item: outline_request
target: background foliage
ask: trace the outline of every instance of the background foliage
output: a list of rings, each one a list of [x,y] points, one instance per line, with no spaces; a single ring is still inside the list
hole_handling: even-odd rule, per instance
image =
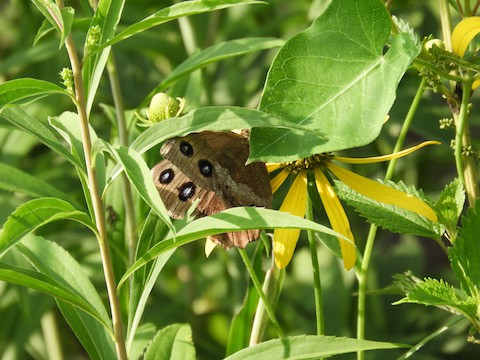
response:
[[[286,40],[308,27],[328,3],[320,0],[274,0],[264,5],[238,7],[190,17],[188,23],[180,26],[176,21],[149,30],[117,44],[114,51],[126,109],[136,109],[154,88],[171,74],[172,70],[197,50],[228,40],[249,37],[272,37]],[[236,251],[216,251],[206,260],[203,254],[203,242],[199,241],[180,248],[166,264],[148,302],[144,319],[159,328],[175,323],[191,324],[197,358],[218,359],[225,355],[232,318],[242,303],[248,284],[248,276]],[[2,359],[44,358],[53,315],[61,338],[62,347],[69,358],[88,358],[59,313],[54,301],[48,295],[0,282],[0,352]],[[0,5],[0,82],[27,76],[59,84],[59,71],[69,65],[66,53],[58,50],[58,38],[51,31],[31,47],[44,18],[30,1],[8,0]],[[251,108],[257,107],[267,72],[277,48],[216,62],[182,80],[169,89],[169,95],[185,97],[190,108],[206,105],[236,105]],[[443,144],[431,151],[419,152],[398,164],[395,179],[414,184],[434,199],[456,174],[449,145],[452,134],[439,128],[437,120],[449,115],[448,107],[439,95],[427,92],[417,115],[407,142],[413,144],[425,139],[441,140]],[[379,231],[369,281],[370,289],[381,289],[392,283],[392,275],[410,270],[418,277],[453,279],[446,257],[432,240]],[[11,167],[20,169],[52,185],[52,192],[60,191],[77,201],[82,202],[81,185],[72,167],[60,157],[52,157],[50,150],[28,135],[17,130],[0,118],[0,163],[4,164],[0,171],[11,172]],[[446,313],[437,308],[409,304],[392,306],[402,295],[378,291],[367,295],[367,339],[414,344],[445,323]],[[315,332],[312,276],[310,267],[307,241],[301,239],[287,274],[279,302],[278,317],[287,335],[310,334]],[[354,272],[346,273],[328,249],[319,246],[322,285],[325,296],[326,334],[354,337],[355,302],[352,295],[356,290]],[[36,232],[63,246],[81,265],[98,290],[105,288],[95,238],[78,224],[71,222],[54,222]],[[398,129],[407,111],[420,80],[416,72],[407,72],[399,87],[389,123],[384,127],[378,139],[371,144],[341,155],[365,156],[391,152]],[[439,336],[417,354],[415,359],[448,359],[480,357],[480,347],[465,341],[467,324],[460,322],[448,332]],[[421,37],[431,34],[441,36],[436,2],[392,1],[391,12],[409,23]],[[117,134],[108,79],[103,76],[92,108],[91,122],[100,138],[113,139]],[[113,253],[120,258],[122,252],[124,223],[122,189],[116,184],[106,200],[109,214],[108,227]],[[48,115],[58,115],[67,109],[76,110],[66,97],[50,96],[26,106],[31,115],[46,123]],[[119,30],[160,9],[157,1],[140,0],[126,3]],[[31,198],[27,195],[0,190],[0,224],[20,205]],[[361,250],[369,226],[351,210],[347,210]],[[354,169],[371,178],[381,178],[385,168],[371,166]],[[134,198],[139,209],[137,221],[143,224],[150,209],[138,198]],[[145,154],[149,166],[158,162],[158,147]],[[73,1],[71,6],[88,15],[84,1]],[[84,37],[81,20],[73,34],[78,40]],[[471,122],[473,135],[478,133],[478,117],[473,116]],[[140,133],[130,116],[131,139]],[[9,259],[20,264],[25,260],[12,252]],[[145,325],[141,330],[153,335],[153,326]],[[384,358],[381,352],[372,352],[368,358]],[[122,275],[122,267],[117,263],[117,278]],[[473,109],[478,105],[478,95],[473,98]],[[171,5],[171,1],[162,1],[160,7]],[[397,352],[389,350],[393,359]]]

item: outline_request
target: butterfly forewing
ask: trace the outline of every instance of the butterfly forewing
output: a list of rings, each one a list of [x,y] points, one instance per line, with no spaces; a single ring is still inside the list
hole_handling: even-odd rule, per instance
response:
[[[270,208],[272,198],[267,170],[263,163],[254,163],[245,165],[249,155],[248,139],[231,132],[213,132],[205,131],[166,141],[159,152],[166,159],[157,164],[152,170],[155,184],[172,217],[181,218],[192,205],[195,200],[200,199],[195,214],[199,216],[210,215],[229,208],[239,206],[257,206]],[[245,247],[247,243],[258,238],[260,230],[246,230],[213,236],[213,240],[228,248],[232,246]]]

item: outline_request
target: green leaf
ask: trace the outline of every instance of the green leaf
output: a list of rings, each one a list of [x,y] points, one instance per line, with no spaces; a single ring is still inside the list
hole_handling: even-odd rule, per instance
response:
[[[178,118],[171,118],[163,121],[150,127],[136,138],[131,147],[140,154],[171,137],[182,136],[192,132],[198,132],[206,130],[215,131],[224,131],[234,129],[248,129],[255,126],[270,127],[289,127],[291,124],[273,115],[259,111],[245,108],[226,106],[217,106],[213,107],[204,107],[196,109]]]
[[[72,112],[64,112],[58,117],[53,117],[49,118],[49,122],[66,141],[70,145],[71,153],[75,158],[77,163],[82,164],[82,169],[86,172],[83,140],[80,127],[80,122],[77,114]],[[105,184],[105,161],[103,153],[99,152],[95,154],[95,168],[100,192],[103,192]],[[91,143],[94,144],[98,138],[94,129],[89,124],[89,130]]]
[[[164,240],[156,244],[146,253],[137,260],[123,276],[119,283],[118,288],[137,270],[161,254],[170,250],[207,236],[239,230],[254,229],[289,228],[308,229],[329,234],[343,238],[348,241],[345,237],[324,226],[288,213],[263,208],[249,207],[238,207],[228,209],[218,213],[192,221],[176,232],[175,238],[170,235]]]
[[[9,106],[0,110],[0,115],[5,119],[10,122],[18,128],[28,133],[45,145],[59,154],[76,167],[81,169],[83,167],[62,144],[55,136],[52,131],[41,122],[28,114],[19,107],[17,106]]]
[[[34,197],[56,197],[75,205],[79,209],[82,207],[78,204],[68,195],[59,190],[48,183],[35,176],[33,176],[14,167],[0,163],[0,188],[9,191],[22,193]]]
[[[100,0],[93,16],[86,38],[82,71],[82,76],[84,83],[87,112],[89,114],[107,61],[110,53],[110,46],[91,55],[88,48],[90,41],[94,41],[96,45],[101,44],[112,38],[115,34],[124,6],[125,0]],[[92,34],[97,33],[100,28],[99,39],[92,39]],[[93,51],[98,50],[94,48]]]
[[[68,219],[76,221],[90,228],[96,234],[96,228],[87,214],[76,209],[72,205],[65,201],[54,198],[41,198],[32,200],[21,205],[10,215],[5,223],[2,231],[0,234],[0,257],[4,255],[7,250],[13,246],[25,236],[40,227],[53,221],[64,219]]]
[[[194,71],[214,62],[229,58],[275,47],[281,46],[284,42],[284,40],[272,38],[246,38],[242,39],[239,39],[227,41],[210,47],[194,54],[179,65],[164,79],[160,85],[155,88],[152,94],[163,91],[181,78]]]
[[[165,224],[173,231],[173,226],[171,220],[156,188],[153,182],[151,175],[150,170],[140,155],[131,148],[129,148],[122,146],[114,148],[104,141],[104,144],[115,158],[119,164],[121,164],[129,180],[142,198]]]
[[[132,278],[129,303],[129,311],[128,328],[126,340],[127,350],[131,349],[134,339],[137,335],[137,329],[140,323],[147,301],[159,274],[171,256],[175,252],[175,248],[162,254],[154,260],[154,264],[151,266],[147,265],[135,272]],[[168,230],[167,226],[151,211],[147,217],[138,241],[135,260],[146,254],[150,248],[167,234]]]
[[[105,327],[101,325],[98,321],[79,309],[64,301],[57,299],[58,306],[62,314],[88,354],[90,359],[95,360],[116,359],[117,356],[112,338],[112,336],[105,331]]]
[[[300,335],[267,341],[255,346],[245,349],[225,358],[225,360],[235,360],[272,359],[315,359],[323,357],[360,351],[401,348],[409,345],[355,339],[340,337],[326,336]]]
[[[151,342],[155,335],[157,331],[155,326],[151,323],[146,323],[139,327],[135,332],[133,342],[128,352],[128,358],[133,360],[134,359],[141,359],[141,357],[144,353],[146,346]]]
[[[72,7],[64,7],[60,9],[60,11],[62,19],[63,27],[61,32],[61,36],[59,48],[61,48],[63,45],[67,36],[69,35],[74,21],[74,17],[75,11]]]
[[[192,332],[189,324],[172,324],[159,331],[146,351],[144,359],[147,360],[171,360],[176,359],[195,360],[195,350],[192,338]]]
[[[476,301],[470,297],[462,299],[455,288],[451,286],[442,279],[439,280],[430,278],[427,278],[422,281],[415,284],[415,287],[408,292],[406,297],[394,303],[394,305],[405,303],[413,303],[425,305],[447,307],[452,310],[455,310],[471,318],[475,317],[477,308]]]
[[[117,35],[101,46],[103,47],[110,46],[131,36],[139,33],[156,26],[182,17],[214,11],[238,5],[260,4],[265,2],[260,1],[250,0],[193,0],[190,1],[178,3],[163,9],[140,21],[128,27]]]
[[[39,291],[63,300],[83,310],[88,313],[94,314],[95,318],[100,321],[101,317],[95,309],[91,308],[90,304],[68,288],[51,277],[32,270],[14,266],[0,262],[0,280]]]
[[[448,252],[452,267],[464,290],[471,295],[476,293],[475,287],[480,289],[480,249],[478,239],[478,235],[480,227],[480,201],[476,200],[474,208],[469,208],[466,217],[462,217],[462,226],[459,230],[458,236],[453,243],[453,247],[449,247]]]
[[[387,51],[383,53],[391,29],[390,16],[380,0],[333,0],[327,10],[306,30],[289,39],[280,50],[269,71],[259,109],[284,118],[294,123],[303,125],[304,129],[322,134],[321,138],[308,136],[291,129],[253,129],[251,136],[251,154],[252,159],[276,162],[290,161],[316,154],[356,147],[370,143],[376,138],[395,99],[398,83],[409,65],[421,49],[409,35],[404,33],[395,36]]]
[[[1,108],[8,104],[18,102],[22,100],[34,98],[35,100],[45,96],[53,94],[59,94],[71,96],[66,90],[50,82],[29,78],[22,78],[20,79],[11,80],[0,84],[0,108]]]
[[[52,24],[59,34],[61,34],[63,30],[63,19],[60,8],[56,3],[52,1],[32,0],[32,1],[38,9],[51,24]]]
[[[346,201],[348,205],[353,206],[358,213],[372,223],[383,228],[396,233],[412,234],[432,238],[439,238],[443,232],[441,228],[427,219],[417,214],[394,205],[385,204],[369,198],[353,190],[343,183],[339,181],[335,181],[335,188],[338,195],[341,199]],[[406,187],[403,183],[396,184],[393,182],[386,183],[393,188],[415,196],[421,199],[423,198],[420,193],[413,188]]]
[[[457,177],[451,183],[447,185],[441,193],[435,205],[435,209],[439,219],[439,222],[445,226],[450,237],[451,241],[455,241],[458,221],[464,206],[465,200],[465,192],[462,184]]]

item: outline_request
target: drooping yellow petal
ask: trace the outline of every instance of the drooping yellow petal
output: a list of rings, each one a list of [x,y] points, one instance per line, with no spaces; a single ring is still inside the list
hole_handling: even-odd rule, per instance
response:
[[[269,173],[274,171],[282,167],[281,163],[267,163],[265,164],[267,169],[267,170]]]
[[[324,174],[318,169],[314,170],[316,184],[318,191],[331,225],[332,229],[350,239],[351,239],[351,243],[342,238],[338,238],[340,244],[345,270],[349,270],[354,266],[356,258],[356,251],[354,243],[354,237],[351,231],[348,218],[333,188]]]
[[[394,153],[387,155],[373,157],[361,158],[356,158],[336,156],[335,155],[334,159],[344,163],[355,164],[361,164],[382,162],[403,157],[425,146],[429,145],[440,144],[440,142],[436,141],[425,141],[420,144],[410,148]]]
[[[283,183],[290,173],[288,171],[284,170],[283,170],[279,173],[270,181],[271,189],[272,194],[276,192],[278,189]]]
[[[465,18],[457,24],[452,33],[452,42],[453,52],[458,55],[462,58],[468,46],[473,39],[480,31],[480,17],[468,17]]]
[[[416,197],[379,183],[338,166],[328,162],[327,166],[330,171],[341,181],[354,190],[374,200],[387,204],[395,205],[423,216],[430,220],[436,222],[438,218],[432,208],[423,201]]]
[[[306,172],[302,171],[297,175],[284,200],[279,210],[285,212],[302,217],[305,217],[307,194],[307,179]],[[282,269],[286,267],[292,258],[294,250],[300,234],[300,229],[274,229],[274,254],[275,262],[278,268]]]

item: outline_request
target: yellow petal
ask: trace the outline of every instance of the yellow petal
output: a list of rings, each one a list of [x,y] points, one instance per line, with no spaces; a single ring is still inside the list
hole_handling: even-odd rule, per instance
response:
[[[478,78],[473,82],[472,87],[472,91],[479,87],[480,85],[480,78]]]
[[[452,42],[453,52],[462,58],[468,46],[473,39],[480,31],[480,17],[467,17],[457,24],[452,33]]]
[[[267,170],[269,173],[274,171],[282,167],[281,163],[267,163],[266,164],[265,163]]]
[[[425,146],[429,145],[440,144],[440,142],[436,141],[425,141],[420,144],[410,148],[392,154],[374,157],[360,158],[353,158],[347,157],[335,156],[334,159],[344,163],[357,164],[375,163],[379,162],[388,161],[388,160],[400,158],[409,154]]]
[[[208,259],[209,256],[216,246],[216,243],[212,241],[210,237],[208,237],[206,238],[205,247],[205,254]]]
[[[291,173],[287,172],[289,171],[283,170],[278,174],[270,181],[271,189],[272,194],[275,193],[288,176]]]
[[[306,174],[303,170],[296,177],[283,202],[279,210],[285,212],[302,217],[305,217],[307,194],[307,179]],[[300,229],[274,229],[274,254],[275,262],[278,268],[282,269],[286,267],[292,258],[294,250],[300,234]]]
[[[328,163],[327,167],[338,179],[354,190],[374,200],[387,204],[395,205],[423,216],[430,220],[436,222],[438,218],[432,208],[423,201],[416,197],[379,183],[338,166],[331,163]]]
[[[316,184],[318,191],[331,225],[332,229],[350,239],[351,239],[351,243],[342,238],[338,238],[341,247],[341,251],[344,264],[345,270],[349,270],[354,266],[356,258],[356,251],[354,243],[354,237],[351,231],[348,218],[333,188],[321,170],[315,169],[314,171]]]

